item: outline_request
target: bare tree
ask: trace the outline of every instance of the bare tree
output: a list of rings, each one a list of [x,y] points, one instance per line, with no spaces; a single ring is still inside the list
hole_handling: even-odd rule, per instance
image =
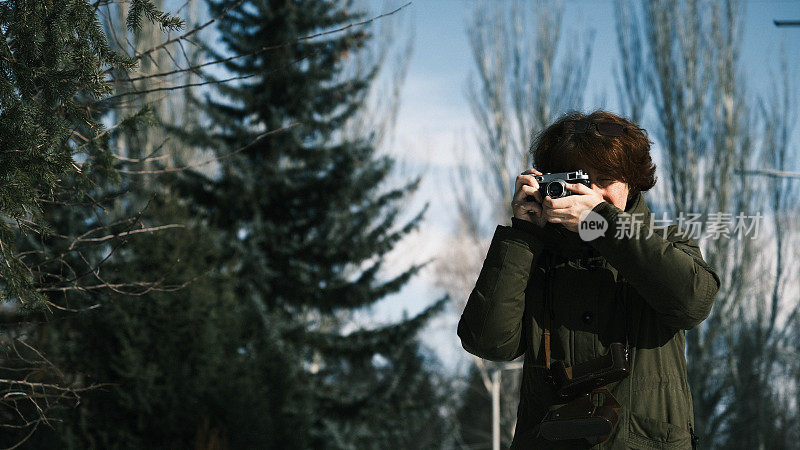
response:
[[[507,224],[511,216],[510,203],[516,175],[532,165],[528,151],[532,134],[540,131],[558,115],[581,106],[586,79],[588,75],[592,32],[583,37],[586,43],[570,46],[571,54],[558,58],[559,41],[562,35],[562,7],[540,1],[510,4],[481,3],[476,6],[469,24],[469,41],[475,66],[466,93],[477,125],[476,141],[480,156],[479,167],[462,166],[453,176],[452,186],[456,186],[454,199],[458,212],[456,237],[447,246],[451,254],[443,256],[437,266],[438,283],[454,298],[462,299],[455,307],[460,312],[475,282],[488,246],[488,239],[497,223]],[[501,419],[502,441],[509,445],[515,428],[520,373],[516,370],[502,372]],[[503,366],[475,357],[475,361],[484,386],[491,393],[493,377]],[[456,157],[461,161],[470,160],[464,152]]]
[[[797,255],[791,249],[796,247],[800,232],[795,222],[800,212],[797,196],[799,186],[796,179],[774,176],[747,175],[744,180],[758,188],[757,202],[762,205],[766,217],[765,236],[753,244],[754,249],[745,263],[748,270],[749,289],[740,302],[736,314],[735,334],[729,341],[730,380],[729,399],[723,411],[730,411],[723,424],[726,436],[722,446],[741,445],[756,448],[786,448],[796,444],[798,437],[798,408],[793,399],[798,389],[798,378],[790,376],[797,359],[796,348],[799,293],[792,289],[798,282],[787,269],[797,265]],[[760,100],[751,122],[760,124],[755,165],[780,173],[787,173],[797,151],[791,148],[790,138],[797,120],[797,87],[786,63],[786,54],[782,53],[779,78],[771,84],[773,90]]]
[[[732,443],[749,448],[764,448],[780,423],[792,415],[790,411],[776,415],[768,405],[778,400],[775,381],[783,371],[778,356],[784,348],[781,343],[796,312],[783,299],[786,257],[785,239],[788,223],[781,213],[787,211],[790,186],[785,179],[742,176],[743,169],[758,164],[772,171],[786,172],[791,119],[789,100],[793,89],[785,82],[769,104],[762,102],[758,114],[748,100],[739,60],[743,6],[737,1],[718,2],[687,0],[678,2],[653,1],[643,4],[641,16],[630,21],[636,10],[633,2],[615,2],[618,25],[620,51],[632,60],[623,62],[622,83],[631,100],[640,101],[645,97],[634,97],[640,90],[643,76],[653,96],[656,118],[653,134],[663,150],[661,177],[666,188],[664,197],[655,199],[659,207],[680,218],[681,214],[698,213],[711,225],[735,224],[737,217],[752,218],[766,201],[770,226],[758,241],[727,233],[703,235],[700,243],[707,261],[719,272],[722,283],[712,315],[700,326],[687,333],[688,375],[694,395],[696,426],[705,447],[726,447]],[[638,27],[644,28],[647,53],[636,51],[631,36],[639,33]],[[627,66],[641,68],[640,75],[631,76]],[[764,123],[760,134],[755,125]],[[625,107],[634,111],[630,100]]]
[[[619,65],[613,68],[621,112],[635,123],[641,123],[646,105],[650,96],[646,68],[645,45],[640,18],[641,14],[639,4],[624,0],[614,0],[618,49],[620,54]]]

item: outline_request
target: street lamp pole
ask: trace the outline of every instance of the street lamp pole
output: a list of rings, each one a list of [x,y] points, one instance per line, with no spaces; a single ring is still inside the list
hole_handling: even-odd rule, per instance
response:
[[[523,363],[517,362],[506,363],[494,369],[492,373],[491,385],[492,403],[492,435],[493,439],[492,446],[493,450],[500,450],[500,394],[501,374],[503,370],[518,370],[523,368]]]
[[[492,416],[493,442],[492,446],[493,450],[500,450],[500,435],[499,431],[500,423],[500,386],[502,369],[496,369],[492,374]]]

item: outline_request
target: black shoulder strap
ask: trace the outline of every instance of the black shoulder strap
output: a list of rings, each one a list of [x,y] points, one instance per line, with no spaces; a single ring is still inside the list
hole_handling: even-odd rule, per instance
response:
[[[544,320],[543,333],[545,357],[545,367],[548,372],[548,377],[550,376],[549,372],[551,363],[551,343],[550,345],[551,334],[550,329],[553,312],[552,307],[552,291],[551,282],[553,257],[550,252],[544,252],[543,254],[545,271],[544,286]]]

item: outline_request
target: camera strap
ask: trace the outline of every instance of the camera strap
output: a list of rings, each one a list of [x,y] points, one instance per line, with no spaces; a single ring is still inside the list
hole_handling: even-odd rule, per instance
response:
[[[553,299],[552,295],[553,261],[553,256],[548,252],[543,253],[545,271],[544,286],[544,305],[543,319],[544,317],[543,332],[545,364],[544,368],[547,370],[546,378],[548,382],[554,380],[550,372],[551,366],[551,322],[554,314],[552,306]],[[619,277],[618,286],[618,298],[622,302],[624,318],[625,336],[625,358],[630,359],[630,314],[628,306],[629,295],[627,285],[621,277]]]
[[[551,279],[552,277],[552,255],[548,252],[544,254],[545,262],[544,298],[544,329],[543,333],[545,358],[545,367],[547,371],[546,375],[548,382],[552,381],[552,376],[550,372],[551,360],[551,345],[550,341],[551,337],[550,329],[553,312],[552,305]]]
[[[622,303],[624,317],[625,335],[625,343],[626,359],[629,355],[630,349],[629,343],[630,329],[630,323],[629,299],[628,285],[624,281],[622,277],[618,275],[618,287],[619,299]]]

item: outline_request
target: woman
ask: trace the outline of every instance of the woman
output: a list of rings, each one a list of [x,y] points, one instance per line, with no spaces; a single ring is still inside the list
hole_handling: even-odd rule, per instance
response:
[[[517,177],[512,204],[512,227],[498,225],[483,266],[457,327],[464,348],[477,356],[494,361],[509,361],[525,354],[517,421],[512,449],[600,448],[605,449],[651,448],[686,449],[696,446],[692,400],[687,380],[684,330],[694,327],[708,316],[720,282],[716,273],[704,262],[697,243],[679,233],[677,226],[655,227],[642,193],[655,185],[654,168],[650,155],[650,143],[644,131],[626,119],[601,110],[587,115],[571,112],[543,131],[530,146],[535,166]],[[603,386],[619,404],[617,420],[606,437],[557,440],[546,426],[560,408],[576,399],[560,396],[555,367],[559,365],[575,368],[608,355],[613,342],[626,347],[624,377]],[[571,194],[560,198],[541,197],[535,175],[581,170],[589,175],[590,187],[575,183],[566,185]],[[607,222],[604,235],[584,242],[578,232],[583,218]]]

